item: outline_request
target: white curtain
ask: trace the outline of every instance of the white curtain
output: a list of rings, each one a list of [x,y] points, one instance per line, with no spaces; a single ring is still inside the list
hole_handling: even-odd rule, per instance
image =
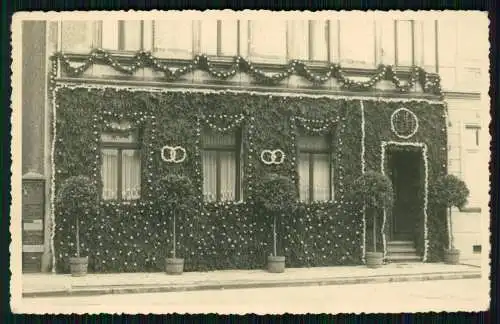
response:
[[[118,151],[115,149],[102,149],[102,159],[101,174],[103,186],[103,190],[102,195],[103,199],[117,199],[118,182],[117,179],[117,169],[116,169],[118,158]]]
[[[138,199],[140,196],[140,188],[141,190],[140,181],[141,177],[140,170],[141,159],[140,158],[140,150],[122,150],[122,198],[125,200],[129,200]]]
[[[299,155],[299,177],[300,197],[301,201],[307,202],[310,199],[309,194],[310,193],[309,186],[310,188],[309,170],[310,166],[309,165],[309,154],[305,154],[303,153]]]
[[[216,180],[217,170],[216,172],[217,165],[216,160],[217,162],[217,152],[213,151],[202,151],[203,169],[203,190],[204,200],[208,202],[212,202],[216,200]]]
[[[220,181],[221,199],[223,201],[232,201],[235,199],[235,195],[236,165],[236,156],[235,152],[220,152],[220,173],[221,177]]]
[[[330,159],[329,154],[313,154],[313,167],[314,201],[325,201],[330,199]]]

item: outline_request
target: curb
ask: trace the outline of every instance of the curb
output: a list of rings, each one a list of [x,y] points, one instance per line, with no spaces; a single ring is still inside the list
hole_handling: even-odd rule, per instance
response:
[[[137,287],[123,286],[116,286],[111,288],[81,289],[65,289],[49,291],[27,292],[22,293],[22,298],[49,297],[90,296],[112,294],[128,294],[151,293],[176,292],[213,290],[236,289],[261,288],[287,287],[315,286],[357,284],[378,283],[405,282],[416,281],[446,280],[469,279],[474,279],[481,278],[481,272],[466,272],[464,273],[419,274],[415,275],[385,276],[363,277],[343,277],[287,281],[234,282],[225,282],[202,284],[197,284],[141,286]]]

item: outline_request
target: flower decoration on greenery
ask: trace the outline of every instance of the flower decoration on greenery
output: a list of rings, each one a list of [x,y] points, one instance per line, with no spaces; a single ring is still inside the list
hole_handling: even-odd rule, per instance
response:
[[[363,221],[361,209],[353,204],[346,195],[355,179],[361,175],[364,163],[367,170],[380,168],[382,142],[396,140],[390,129],[390,114],[401,105],[402,98],[375,98],[363,100],[363,112],[358,98],[303,95],[280,95],[254,92],[204,91],[131,87],[123,88],[106,85],[60,83],[54,89],[53,159],[52,188],[56,192],[67,177],[86,173],[101,188],[99,141],[101,133],[107,131],[117,121],[128,120],[132,127],[141,129],[141,197],[135,201],[126,202],[101,200],[97,214],[82,220],[81,243],[83,253],[94,255],[89,261],[89,272],[136,272],[163,271],[163,260],[173,242],[171,223],[163,214],[166,207],[158,202],[158,175],[175,174],[189,177],[196,193],[192,205],[193,211],[176,219],[176,251],[185,258],[186,272],[233,268],[248,269],[261,267],[263,259],[272,247],[268,240],[273,234],[268,217],[273,216],[257,204],[256,197],[262,193],[261,179],[270,171],[289,178],[297,187],[299,183],[297,136],[302,132],[311,135],[328,135],[331,144],[333,197],[330,201],[296,202],[298,207],[280,222],[280,251],[286,253],[288,266],[293,267],[359,264],[363,253]],[[203,202],[204,173],[201,152],[202,128],[207,126],[217,132],[237,128],[241,133],[242,201]],[[428,148],[429,178],[441,174],[446,166],[446,139],[443,104],[435,101],[411,100],[405,98],[405,106],[417,114],[420,126],[414,140],[426,141]],[[75,252],[71,244],[74,230],[71,226],[73,219],[57,212],[53,217],[55,258],[58,273],[66,271],[62,259]],[[446,233],[438,211],[432,205],[429,214],[429,255],[431,261],[436,261],[446,239],[441,233]],[[190,154],[182,164],[167,164],[162,161],[160,151],[166,143],[181,143]],[[266,148],[280,148],[287,155],[284,163],[271,168],[260,162],[260,152]],[[424,227],[418,227],[418,233],[424,233]]]
[[[234,57],[231,66],[226,70],[222,70],[205,54],[195,55],[193,59],[180,68],[172,69],[167,65],[166,61],[156,57],[150,52],[140,51],[135,54],[130,63],[124,65],[123,61],[131,59],[119,58],[102,49],[93,49],[80,66],[73,67],[67,55],[61,52],[56,53],[51,57],[55,61],[59,61],[65,72],[72,76],[80,76],[95,63],[105,64],[122,73],[132,74],[141,68],[148,67],[163,74],[168,81],[177,80],[186,74],[195,70],[206,71],[213,77],[221,80],[225,80],[235,76],[237,72],[247,73],[260,83],[270,85],[278,84],[294,74],[302,76],[315,85],[324,83],[333,78],[342,83],[344,89],[366,91],[372,89],[377,82],[384,80],[390,80],[401,93],[409,92],[418,81],[426,93],[441,95],[441,89],[439,75],[427,73],[421,68],[415,66],[411,68],[409,79],[405,83],[400,79],[392,66],[380,65],[373,76],[366,81],[355,81],[349,78],[339,64],[330,64],[316,72],[304,63],[298,60],[292,60],[287,64],[283,66],[282,71],[269,75],[249,61],[239,56]]]
[[[469,194],[469,190],[464,182],[454,175],[449,174],[439,178],[430,186],[429,199],[431,203],[437,206],[447,207],[447,215],[448,242],[448,249],[454,249],[453,230],[452,226],[451,211],[452,207],[462,208],[466,205]]]
[[[60,187],[55,200],[55,206],[60,213],[69,219],[73,218],[75,231],[76,257],[80,257],[80,252],[81,248],[80,241],[80,229],[82,218],[87,218],[96,213],[96,204],[98,200],[98,191],[91,179],[84,176],[72,176],[65,180]]]

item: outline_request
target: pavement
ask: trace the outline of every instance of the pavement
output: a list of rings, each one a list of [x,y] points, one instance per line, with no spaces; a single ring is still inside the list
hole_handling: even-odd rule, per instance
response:
[[[481,278],[481,269],[476,266],[460,264],[456,265],[450,265],[439,263],[410,263],[406,264],[392,263],[377,269],[371,269],[364,266],[348,266],[301,268],[287,268],[284,273],[277,274],[268,272],[264,270],[225,270],[205,272],[186,272],[181,275],[168,275],[164,273],[137,273],[89,274],[83,277],[73,277],[68,274],[54,274],[48,273],[22,274],[22,298],[35,297],[43,297],[86,296],[112,294],[145,293],[181,291],[229,289],[261,288],[268,287],[293,287],[323,285],[335,285],[369,283],[384,283],[391,282],[466,279]]]

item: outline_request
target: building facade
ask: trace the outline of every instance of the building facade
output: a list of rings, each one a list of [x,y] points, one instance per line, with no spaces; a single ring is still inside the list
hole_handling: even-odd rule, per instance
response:
[[[262,211],[253,204],[253,196],[258,194],[258,177],[270,171],[290,176],[297,184],[301,201],[299,210],[282,222],[280,246],[291,267],[362,263],[370,240],[370,221],[347,201],[349,186],[355,178],[370,168],[390,175],[397,193],[396,207],[384,219],[379,244],[390,262],[400,259],[391,253],[391,242],[409,242],[414,253],[408,260],[439,261],[448,239],[442,211],[429,205],[426,196],[433,179],[446,172],[456,174],[467,183],[471,192],[467,208],[454,211],[453,235],[465,261],[480,258],[486,220],[488,174],[484,158],[488,156],[487,127],[483,121],[489,106],[486,100],[487,24],[468,17],[429,20],[343,19],[340,15],[327,20],[223,20],[211,19],[189,20],[100,20],[24,21],[22,25],[23,199],[23,260],[26,269],[67,271],[64,259],[74,252],[71,221],[54,209],[54,193],[67,176],[84,174],[92,178],[101,192],[100,213],[83,221],[82,249],[90,256],[90,271],[153,271],[161,269],[171,238],[168,219],[155,201],[154,180],[172,171],[188,175],[199,185],[200,198],[195,215],[187,216],[179,225],[179,251],[190,270],[261,267],[269,250],[270,225]],[[182,146],[188,155],[183,163],[170,163],[162,157],[164,145]],[[269,165],[260,160],[265,150],[283,151],[283,164]]]

